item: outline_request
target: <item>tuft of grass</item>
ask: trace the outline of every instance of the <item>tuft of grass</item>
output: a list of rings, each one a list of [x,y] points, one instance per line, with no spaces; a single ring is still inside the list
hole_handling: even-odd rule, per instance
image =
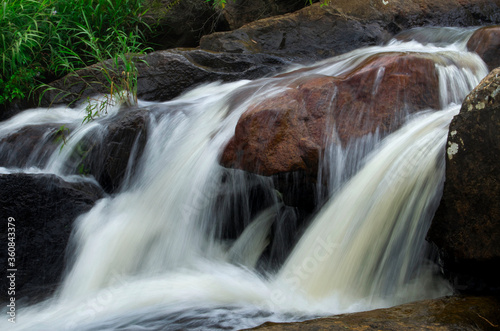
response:
[[[144,45],[143,31],[149,28],[142,18],[145,13],[142,0],[0,0],[0,104],[6,104],[18,98],[26,98],[36,89],[50,89],[46,83],[69,74],[75,74],[79,69],[112,59],[111,64],[101,65],[99,70],[105,77],[104,83],[111,96],[127,94],[127,100],[134,100],[136,96],[137,71],[133,54],[142,54],[148,50]]]

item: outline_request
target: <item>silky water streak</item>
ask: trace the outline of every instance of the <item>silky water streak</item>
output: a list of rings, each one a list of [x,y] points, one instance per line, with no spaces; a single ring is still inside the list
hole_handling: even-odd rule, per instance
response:
[[[449,287],[433,274],[432,264],[426,262],[428,252],[424,238],[440,197],[445,169],[443,152],[451,119],[458,111],[459,106],[453,106],[445,110],[419,114],[398,131],[386,138],[368,159],[363,167],[321,211],[301,239],[277,277],[277,281],[287,283],[307,297],[322,298],[333,296],[346,306],[363,301],[370,306],[381,306],[443,295],[449,292]]]

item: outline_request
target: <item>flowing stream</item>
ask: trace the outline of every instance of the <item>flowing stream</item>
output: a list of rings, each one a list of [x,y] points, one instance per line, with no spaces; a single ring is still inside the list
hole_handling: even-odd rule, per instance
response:
[[[268,207],[256,215],[245,215],[247,225],[236,240],[222,240],[213,225],[232,214],[220,202],[222,193],[228,196],[248,192],[249,180],[239,171],[230,171],[217,164],[221,151],[233,134],[239,117],[255,99],[270,97],[284,88],[272,78],[223,84],[213,83],[197,88],[169,102],[157,103],[139,101],[139,107],[149,110],[147,145],[135,173],[130,172],[120,192],[102,199],[88,212],[75,220],[68,270],[60,287],[52,298],[29,307],[18,307],[16,325],[0,320],[0,329],[27,330],[229,330],[256,326],[267,321],[297,321],[320,316],[373,309],[450,294],[450,287],[440,276],[424,238],[440,197],[444,175],[444,150],[449,124],[467,93],[488,73],[480,57],[465,50],[465,43],[473,30],[453,29],[422,29],[409,32],[383,46],[369,47],[317,63],[302,74],[342,76],[371,55],[386,52],[413,52],[429,54],[434,60],[440,83],[441,110],[427,110],[406,117],[406,124],[388,136],[370,135],[343,147],[332,145],[323,156],[324,167],[328,168],[329,192],[310,224],[285,261],[274,268],[259,267],[259,261],[269,244],[273,224],[278,217],[287,218],[282,212],[282,203],[274,191],[272,180],[263,176],[252,179],[265,193]],[[119,107],[110,108],[107,115],[88,125],[80,125],[84,108],[60,108],[51,109],[30,109],[0,124],[0,139],[28,125],[48,123],[62,125],[71,129],[66,145],[41,161],[43,138],[23,167],[2,167],[0,172],[54,173],[68,180],[92,180],[69,173],[67,165],[79,141],[88,134],[97,135],[106,129],[106,122],[120,111]],[[235,104],[233,96],[243,89],[251,90],[253,95]],[[222,184],[221,176],[230,178]]]

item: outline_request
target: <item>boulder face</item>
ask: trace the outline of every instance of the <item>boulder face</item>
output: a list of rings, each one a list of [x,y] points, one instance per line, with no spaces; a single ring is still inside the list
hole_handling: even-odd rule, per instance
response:
[[[30,301],[37,301],[49,296],[56,288],[62,275],[63,269],[66,264],[65,254],[74,219],[80,214],[89,210],[97,200],[103,197],[103,191],[96,185],[84,182],[69,183],[54,175],[20,174],[0,174],[0,220],[0,242],[7,248],[7,220],[13,217],[15,225],[15,264],[17,268],[16,277],[16,301],[23,299]],[[8,300],[7,294],[8,280],[5,276],[0,283],[1,288],[0,301]],[[7,266],[7,249],[2,249],[0,253],[0,260]]]
[[[500,67],[500,26],[492,26],[490,27],[486,27],[476,30],[469,40],[467,44],[467,49],[478,54],[488,66],[489,70],[493,70],[495,68]]]
[[[306,6],[307,2],[300,0],[239,0],[235,1],[228,1],[225,6],[222,12],[224,17],[227,21],[231,30],[239,28],[245,24],[261,19],[293,12]]]
[[[244,79],[254,79],[275,73],[290,63],[277,57],[263,54],[220,54],[199,50],[190,50],[174,49],[172,50],[160,51],[138,57],[136,64],[139,73],[137,84],[137,95],[139,99],[158,102],[170,100],[188,90],[202,84],[217,81],[229,82]],[[46,106],[53,104],[67,104],[91,95],[109,93],[107,81],[100,72],[99,65],[94,65],[51,83],[54,90],[45,92],[41,105]],[[106,61],[105,65],[112,65],[111,61]]]
[[[490,73],[466,98],[458,115],[454,117],[450,125],[446,153],[446,178],[442,199],[428,234],[428,239],[438,247],[444,269],[459,291],[479,291],[500,290],[500,273],[498,267],[500,260],[500,206],[498,202],[500,198],[500,132],[500,67]]]
[[[328,143],[346,145],[352,140],[377,131],[383,134],[393,131],[399,127],[402,119],[407,113],[429,108],[439,109],[438,80],[433,61],[424,55],[412,55],[400,53],[375,55],[341,78],[307,73],[301,70],[276,77],[283,85],[282,92],[252,105],[243,114],[237,124],[234,136],[229,142],[221,156],[221,164],[227,167],[236,168],[267,176],[288,172],[303,171],[312,177],[316,176],[320,156]]]
[[[379,44],[390,38],[391,34],[378,24],[364,22],[344,15],[332,6],[321,7],[314,5],[293,13],[260,20],[247,24],[236,30],[228,32],[218,32],[201,37],[200,44],[201,49],[220,52],[243,53],[247,54],[256,53],[264,53],[278,55],[292,60],[296,62],[311,62],[347,52],[363,46]]]
[[[216,33],[202,37],[200,44],[201,49],[223,52],[248,53],[256,53],[260,52],[288,57],[297,61],[308,62],[329,57],[350,51],[364,46],[380,44],[402,30],[422,26],[476,26],[500,23],[500,0],[463,1],[455,0],[411,0],[372,1],[368,3],[361,0],[337,0],[324,7],[317,3],[293,13],[281,16],[262,19],[245,25],[233,31]]]
[[[23,128],[0,139],[0,166],[3,167],[39,167],[45,164],[57,147],[56,141],[58,134],[58,125],[49,126],[45,125],[31,125]]]
[[[123,106],[117,115],[104,118],[100,123],[102,130],[92,131],[75,146],[64,166],[64,174],[92,175],[107,193],[115,193],[122,185],[127,172],[133,173],[138,160],[142,155],[147,139],[147,126],[149,118],[149,111],[145,109],[132,108]],[[9,167],[22,168],[37,167],[43,169],[49,159],[57,149],[61,142],[62,136],[66,134],[59,131],[60,124],[43,124],[26,126],[0,139],[0,167]],[[77,129],[73,125],[68,124],[68,130]],[[66,145],[61,148],[71,148]]]
[[[124,109],[115,117],[101,123],[107,127],[104,136],[97,138],[92,135],[85,138],[78,148],[82,151],[80,157],[76,159],[77,166],[84,174],[93,175],[102,187],[108,193],[112,193],[118,190],[123,183],[127,171],[133,173],[138,160],[142,155],[145,146],[147,141],[147,128],[149,113],[144,109]]]

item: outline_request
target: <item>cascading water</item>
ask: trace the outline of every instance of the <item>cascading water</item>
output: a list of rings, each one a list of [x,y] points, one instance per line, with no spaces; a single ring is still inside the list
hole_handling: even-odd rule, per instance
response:
[[[423,112],[410,116],[402,128],[389,136],[369,135],[342,147],[332,145],[325,151],[323,167],[328,167],[328,200],[318,212],[282,267],[276,272],[256,268],[259,258],[268,244],[273,222],[285,215],[269,178],[256,179],[268,207],[253,217],[246,215],[245,228],[236,240],[221,240],[215,226],[219,220],[233,214],[226,210],[223,197],[247,192],[248,181],[237,171],[231,174],[217,163],[221,149],[228,141],[241,114],[255,98],[265,98],[284,89],[273,78],[227,84],[211,84],[198,88],[172,101],[161,103],[140,102],[139,106],[150,111],[148,142],[136,172],[118,194],[101,199],[90,211],[76,220],[72,238],[71,262],[61,287],[51,299],[32,306],[19,309],[15,330],[82,330],[235,329],[255,326],[266,321],[295,321],[322,315],[370,309],[449,294],[449,286],[434,272],[424,238],[438,200],[444,175],[443,153],[448,125],[465,96],[487,72],[484,64],[476,55],[466,52],[463,45],[471,31],[453,31],[450,43],[432,44],[433,40],[420,42],[395,40],[384,46],[367,48],[324,61],[309,68],[304,74],[344,75],[369,56],[383,52],[417,52],[427,54],[435,60],[440,81],[442,110]],[[82,109],[28,110],[0,124],[0,139],[25,126],[42,122],[66,126],[73,129],[67,145],[47,158],[36,156],[23,166],[0,168],[4,172],[49,172],[68,178],[67,167],[72,149],[90,132],[95,135],[106,128],[99,119],[89,126],[80,126]],[[250,86],[252,96],[235,105],[231,96]],[[111,109],[106,118],[112,118],[120,109]],[[425,32],[418,30],[418,36],[425,39]]]

